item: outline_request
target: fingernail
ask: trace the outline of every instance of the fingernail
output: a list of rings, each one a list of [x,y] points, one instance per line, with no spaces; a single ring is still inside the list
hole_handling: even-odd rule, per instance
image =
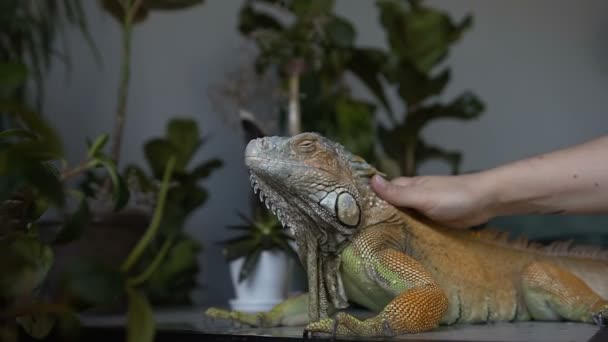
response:
[[[381,176],[379,175],[374,175],[372,178],[372,182],[378,187],[386,187],[388,182],[388,181]]]

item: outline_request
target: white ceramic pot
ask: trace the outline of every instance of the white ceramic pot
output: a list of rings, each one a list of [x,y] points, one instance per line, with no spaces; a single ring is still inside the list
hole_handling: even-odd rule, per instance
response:
[[[288,288],[289,280],[288,276],[290,267],[290,261],[288,257],[284,252],[278,251],[263,251],[261,254],[257,264],[251,274],[239,284],[238,276],[245,258],[240,258],[229,263],[232,282],[235,290],[236,295],[235,299],[230,300],[230,305],[233,310],[251,312],[266,311],[282,301],[286,298]]]

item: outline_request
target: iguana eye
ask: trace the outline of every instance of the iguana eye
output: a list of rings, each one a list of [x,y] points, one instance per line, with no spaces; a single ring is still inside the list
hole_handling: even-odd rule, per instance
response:
[[[297,144],[297,148],[299,152],[307,153],[312,152],[314,151],[315,147],[315,142],[311,140],[305,139],[307,140],[303,140]]]

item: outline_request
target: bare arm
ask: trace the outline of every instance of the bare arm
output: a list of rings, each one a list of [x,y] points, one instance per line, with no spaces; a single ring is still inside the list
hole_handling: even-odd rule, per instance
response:
[[[372,186],[379,196],[396,206],[413,208],[435,220],[454,227],[462,228],[482,223],[493,217],[502,215],[539,213],[544,214],[572,213],[579,214],[608,214],[608,135],[580,145],[507,164],[493,169],[473,174],[454,176],[428,176],[408,178],[402,177],[386,182],[378,177],[373,179]]]

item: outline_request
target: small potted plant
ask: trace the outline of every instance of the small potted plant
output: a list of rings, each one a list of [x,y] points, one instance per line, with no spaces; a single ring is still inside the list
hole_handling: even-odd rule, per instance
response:
[[[286,298],[289,282],[290,256],[297,258],[297,254],[290,243],[293,239],[276,218],[260,206],[254,208],[254,219],[249,218],[242,214],[238,214],[243,222],[239,224],[230,226],[227,228],[241,232],[238,236],[222,242],[225,257],[230,264],[230,272],[236,296],[237,297],[229,301],[232,309],[241,311],[254,312],[269,310]]]

